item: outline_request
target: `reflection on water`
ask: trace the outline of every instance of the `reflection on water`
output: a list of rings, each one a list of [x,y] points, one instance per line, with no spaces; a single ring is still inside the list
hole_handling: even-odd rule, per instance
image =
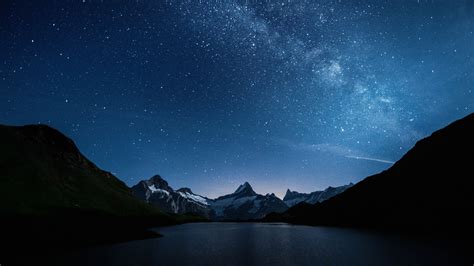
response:
[[[165,237],[92,248],[71,253],[57,259],[59,264],[72,265],[458,265],[472,265],[465,253],[455,247],[457,243],[439,243],[435,241],[409,239],[397,236],[374,233],[359,230],[323,227],[297,226],[282,224],[231,223],[198,223],[156,229]]]

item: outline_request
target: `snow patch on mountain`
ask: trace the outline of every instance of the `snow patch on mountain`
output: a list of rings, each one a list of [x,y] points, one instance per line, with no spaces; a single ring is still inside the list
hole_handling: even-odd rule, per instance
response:
[[[155,192],[162,193],[168,195],[169,195],[169,192],[163,189],[157,188],[156,188],[154,184],[150,186],[148,186],[148,187],[152,193],[157,193]]]
[[[178,195],[179,194],[184,198],[194,201],[200,204],[207,205],[209,205],[209,203],[207,199],[201,196],[187,192],[184,192],[178,191]]]

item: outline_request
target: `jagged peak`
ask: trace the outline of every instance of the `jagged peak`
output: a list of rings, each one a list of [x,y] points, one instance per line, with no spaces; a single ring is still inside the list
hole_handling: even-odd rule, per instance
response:
[[[253,189],[249,183],[247,182],[244,183],[238,187],[234,194],[241,194],[256,195],[255,191]]]
[[[292,191],[289,189],[288,188],[284,196],[283,200],[289,200],[301,194],[302,193],[300,193],[296,191]]]
[[[166,180],[165,180],[159,175],[155,175],[146,181],[146,182],[148,186],[153,185],[155,185],[156,188],[159,188],[167,190],[173,190],[168,184]]]
[[[150,179],[151,180],[157,179],[162,180],[164,180],[160,175],[156,174],[157,175],[153,175]]]
[[[251,187],[252,186],[248,183],[250,182],[245,181],[247,182],[244,182],[241,186],[247,187]]]
[[[238,193],[246,188],[250,187],[251,188],[250,184],[248,182],[244,182],[246,183],[241,184],[234,193]]]
[[[149,181],[154,182],[163,182],[167,184],[167,181],[163,179],[160,175],[156,175],[152,176],[150,179],[149,177]]]
[[[270,197],[278,197],[273,193],[267,193],[266,195]]]

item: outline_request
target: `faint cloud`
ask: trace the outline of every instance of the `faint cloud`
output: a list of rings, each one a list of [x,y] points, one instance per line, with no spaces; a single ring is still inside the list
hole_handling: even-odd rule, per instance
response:
[[[395,162],[393,161],[380,159],[367,157],[353,156],[346,156],[344,157],[354,159],[361,160],[365,160],[378,162],[390,164],[394,164]]]
[[[311,144],[305,143],[295,143],[290,141],[286,139],[279,139],[275,141],[279,144],[286,146],[294,150],[298,150],[314,152],[318,152],[329,153],[338,156],[340,156],[351,159],[372,161],[389,164],[393,164],[396,162],[389,160],[370,156],[361,151],[353,149],[340,145],[336,145],[328,143]]]

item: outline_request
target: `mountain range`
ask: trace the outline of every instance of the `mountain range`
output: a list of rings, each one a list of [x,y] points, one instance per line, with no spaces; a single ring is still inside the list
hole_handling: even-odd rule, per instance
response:
[[[454,122],[446,127],[421,140],[389,169],[378,174],[368,177],[339,194],[323,202],[314,204],[299,204],[290,208],[286,212],[278,214],[269,214],[264,220],[266,221],[316,225],[330,225],[374,228],[386,230],[391,230],[421,232],[449,232],[456,231],[463,234],[473,234],[474,220],[472,216],[474,209],[474,177],[473,173],[474,157],[474,114],[470,114],[464,118]]]
[[[295,192],[288,190],[283,200],[272,194],[261,195],[256,193],[248,182],[246,182],[238,187],[233,193],[212,199],[193,193],[190,188],[181,188],[175,191],[160,175],[156,175],[147,180],[142,180],[131,188],[134,195],[138,198],[168,213],[183,214],[191,213],[203,216],[209,219],[217,221],[228,220],[249,220],[260,219],[273,212],[284,212],[290,207],[301,202],[310,202],[308,203],[320,202],[340,193],[352,185],[352,184],[339,187],[330,187],[323,191],[316,191],[308,194]]]
[[[287,190],[283,200],[288,207],[292,207],[302,202],[313,204],[324,201],[334,196],[343,192],[347,189],[354,185],[351,182],[350,184],[337,187],[329,187],[322,191],[316,191],[309,193],[301,193],[294,191]]]
[[[98,217],[144,217],[155,224],[171,224],[183,218],[173,217],[168,214],[196,214],[212,220],[238,220],[259,219],[272,212],[283,212],[291,205],[272,194],[261,195],[256,193],[246,181],[233,193],[212,199],[196,194],[189,188],[182,188],[175,190],[162,178],[158,175],[143,181],[130,188],[109,172],[103,171],[82,154],[72,140],[57,130],[45,125],[9,126],[0,125],[0,168],[2,172],[0,179],[0,217],[35,217],[48,218],[55,217],[58,221],[67,217],[74,220],[78,217],[88,217],[95,222]],[[331,192],[322,194],[334,195],[340,190],[328,188]],[[301,200],[311,202],[314,196]]]
[[[172,189],[161,176],[154,176],[130,188],[112,174],[99,168],[82,154],[72,140],[53,128],[44,125],[14,126],[0,126],[0,217],[3,223],[0,233],[4,242],[13,239],[37,240],[36,245],[50,239],[62,244],[65,240],[76,243],[109,241],[146,235],[142,229],[158,225],[174,224],[195,218],[181,214],[197,214],[214,221],[231,220],[255,220],[315,225],[330,225],[360,227],[405,231],[463,231],[472,234],[474,222],[471,214],[474,209],[474,179],[473,174],[474,152],[474,114],[470,114],[421,140],[388,170],[366,178],[358,183],[307,193],[300,193],[288,190],[282,201],[273,194],[262,195],[255,192],[247,181],[239,186],[233,193],[212,199],[196,194],[189,188]]]
[[[161,176],[156,175],[147,180],[142,180],[131,188],[132,192],[137,198],[157,207],[162,210],[169,213],[175,213],[179,214],[192,213],[198,214],[208,218],[210,217],[210,210],[208,207],[210,200],[202,196],[195,194],[188,188],[182,188],[175,190],[171,187],[168,184]]]

